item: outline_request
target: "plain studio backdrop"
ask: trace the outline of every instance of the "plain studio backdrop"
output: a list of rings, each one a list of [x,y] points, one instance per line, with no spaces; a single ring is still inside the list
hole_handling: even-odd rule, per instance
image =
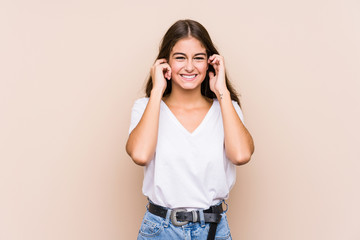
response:
[[[143,96],[143,87],[150,68],[156,57],[160,40],[165,32],[176,20],[188,18],[199,21],[207,28],[220,52],[224,56],[228,73],[240,94],[246,125],[255,140],[255,153],[249,164],[237,168],[237,181],[229,196],[229,222],[234,240],[360,240],[360,146],[360,93],[360,2],[356,0],[321,0],[187,1],[51,0],[2,0],[0,6],[0,240],[102,240],[135,239],[145,210],[146,199],[141,193],[143,168],[134,164],[125,151],[131,108],[136,99]]]

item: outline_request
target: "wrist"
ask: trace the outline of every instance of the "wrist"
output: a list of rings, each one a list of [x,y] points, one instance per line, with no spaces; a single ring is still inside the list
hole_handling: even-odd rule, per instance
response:
[[[216,94],[216,96],[219,101],[225,98],[230,97],[230,93],[228,89],[225,89],[221,90],[216,91],[215,96]]]
[[[162,99],[163,93],[164,91],[160,89],[156,89],[154,88],[151,90],[150,97],[158,99]]]

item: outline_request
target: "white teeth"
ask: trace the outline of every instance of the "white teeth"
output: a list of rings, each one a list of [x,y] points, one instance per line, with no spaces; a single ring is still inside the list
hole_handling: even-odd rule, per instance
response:
[[[181,75],[182,77],[190,79],[195,77],[197,75]]]

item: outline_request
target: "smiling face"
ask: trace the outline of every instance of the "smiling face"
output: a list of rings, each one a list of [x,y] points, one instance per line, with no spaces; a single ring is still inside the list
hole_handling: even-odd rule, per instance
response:
[[[191,90],[196,89],[201,87],[201,83],[205,78],[208,67],[206,50],[203,46],[200,41],[193,37],[188,37],[180,40],[175,44],[170,54],[169,59],[169,64],[171,68],[172,72],[172,80],[173,88],[179,87],[183,89]]]

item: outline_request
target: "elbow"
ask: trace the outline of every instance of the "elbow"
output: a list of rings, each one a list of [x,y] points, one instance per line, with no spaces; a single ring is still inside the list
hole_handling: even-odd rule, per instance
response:
[[[252,141],[252,144],[248,147],[246,151],[239,152],[233,159],[233,163],[238,166],[243,165],[247,163],[251,160],[252,155],[254,152],[254,145]]]
[[[250,139],[246,142],[238,145],[233,145],[228,150],[225,145],[225,147],[228,158],[234,165],[238,166],[243,165],[247,163],[251,160],[252,155],[254,152],[255,146],[254,148],[254,143],[250,135]]]
[[[232,159],[231,160],[234,165],[238,166],[243,165],[249,162],[251,158],[251,154],[242,154]]]
[[[136,164],[140,166],[145,166],[149,163],[151,159],[145,156],[133,154],[129,154],[132,159],[134,162]]]
[[[129,156],[130,156],[134,163],[141,166],[145,166],[150,162],[151,158],[145,154],[144,155],[144,151],[137,151],[133,149],[129,149],[131,148],[127,145],[126,146],[126,151]]]
[[[248,151],[239,152],[236,154],[231,158],[230,159],[234,165],[238,166],[243,165],[247,163],[251,160],[252,155],[254,151],[254,150],[253,146],[250,150],[249,148]]]

